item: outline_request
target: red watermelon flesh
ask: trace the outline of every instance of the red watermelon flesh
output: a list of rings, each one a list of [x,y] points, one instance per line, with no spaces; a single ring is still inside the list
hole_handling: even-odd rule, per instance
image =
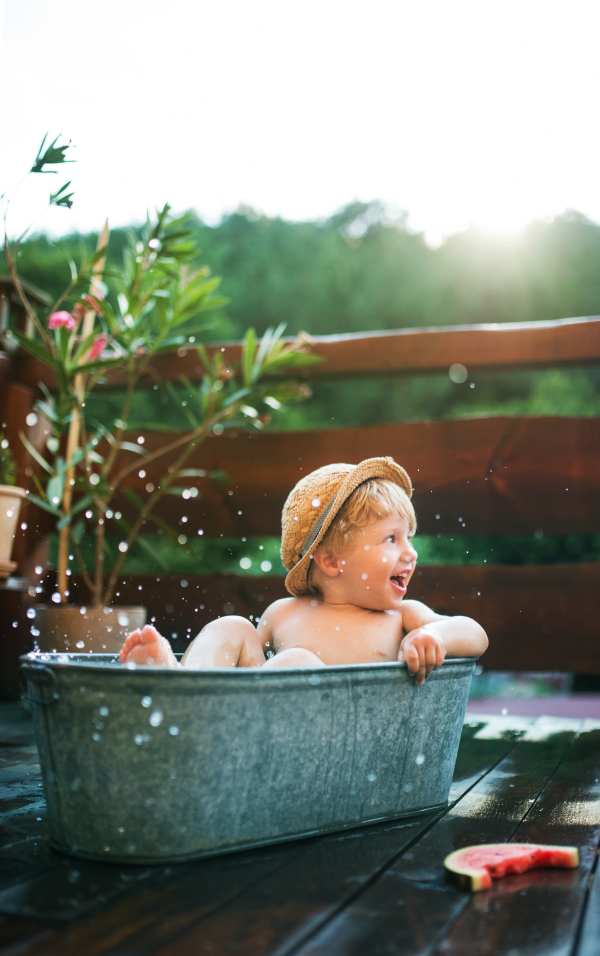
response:
[[[476,891],[491,888],[492,879],[497,879],[509,874],[519,874],[534,868],[545,867],[576,868],[579,864],[579,853],[577,848],[534,844],[484,844],[477,846],[469,846],[451,853],[444,861],[445,868],[463,887]]]

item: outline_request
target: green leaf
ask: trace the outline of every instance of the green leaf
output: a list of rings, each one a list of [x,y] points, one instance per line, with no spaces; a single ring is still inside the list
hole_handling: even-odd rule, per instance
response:
[[[46,491],[49,503],[50,503],[59,509],[62,501],[64,486],[64,474],[58,475],[53,476],[48,483]]]
[[[65,192],[71,184],[70,180],[57,190],[57,192],[50,195],[50,205],[63,206],[61,207],[71,208],[73,204],[73,200],[74,192],[68,193]]]
[[[247,386],[251,385],[253,381],[253,373],[257,347],[256,342],[256,335],[255,330],[251,327],[246,332],[243,343],[242,358],[243,383]]]
[[[61,512],[58,508],[45,501],[43,498],[37,496],[30,493],[27,497],[28,501],[32,502],[44,510],[56,516],[60,516]]]
[[[134,444],[126,441],[120,443],[120,448],[127,451],[134,452],[143,456],[145,453],[143,449],[140,445]]]
[[[56,366],[56,361],[46,347],[41,343],[15,328],[11,333],[21,346],[46,364],[53,368]]]
[[[60,138],[60,134],[54,140],[44,151],[45,144],[48,134],[43,137],[35,162],[30,171],[33,173],[56,173],[56,170],[46,170],[43,166],[50,165],[58,165],[67,162],[73,162],[73,160],[66,160],[65,155],[67,150],[70,146],[70,141],[61,146],[55,146]]]
[[[20,432],[20,437],[23,443],[29,452],[43,469],[53,477],[55,473],[54,470],[42,456],[38,452],[29,441],[23,432]]]

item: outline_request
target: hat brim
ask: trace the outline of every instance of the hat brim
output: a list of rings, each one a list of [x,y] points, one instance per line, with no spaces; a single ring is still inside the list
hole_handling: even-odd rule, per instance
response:
[[[285,585],[288,592],[294,596],[303,596],[309,593],[308,577],[312,556],[322,541],[327,531],[346,500],[359,485],[368,480],[377,478],[391,481],[399,486],[408,496],[412,498],[412,484],[406,471],[390,457],[366,459],[360,463],[347,475],[336,494],[334,503],[310,549],[289,572],[285,580]]]

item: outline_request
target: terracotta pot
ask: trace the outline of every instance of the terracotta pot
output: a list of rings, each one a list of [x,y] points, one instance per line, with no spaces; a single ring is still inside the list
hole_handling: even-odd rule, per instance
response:
[[[15,536],[17,523],[22,500],[25,496],[25,489],[16,486],[0,485],[0,579],[7,578],[16,568],[16,563],[10,560]]]
[[[98,608],[89,608],[66,605],[62,606],[36,605],[33,609],[36,615],[31,620],[34,637],[41,651],[111,653],[115,653],[119,651],[127,634],[145,624],[147,613],[146,608],[139,606],[122,606]]]

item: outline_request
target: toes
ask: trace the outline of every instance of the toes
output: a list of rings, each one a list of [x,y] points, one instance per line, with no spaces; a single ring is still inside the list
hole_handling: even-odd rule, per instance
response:
[[[121,662],[124,663],[127,656],[130,651],[141,642],[141,635],[139,630],[133,630],[126,638],[119,654]]]
[[[140,632],[140,639],[142,643],[152,643],[159,642],[163,639],[162,636],[153,625],[147,623]]]

